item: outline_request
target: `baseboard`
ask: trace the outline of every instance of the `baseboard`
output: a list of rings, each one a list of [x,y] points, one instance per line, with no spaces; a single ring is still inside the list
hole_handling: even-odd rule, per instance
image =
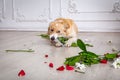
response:
[[[47,31],[47,29],[0,29],[0,31]],[[79,32],[120,32],[120,30],[79,30]]]

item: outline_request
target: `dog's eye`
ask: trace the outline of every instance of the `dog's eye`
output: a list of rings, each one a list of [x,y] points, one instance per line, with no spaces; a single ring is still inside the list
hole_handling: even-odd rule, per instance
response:
[[[52,32],[55,30],[51,29],[51,33]]]
[[[60,31],[57,31],[57,33],[60,33]]]
[[[66,32],[66,30],[63,31]]]

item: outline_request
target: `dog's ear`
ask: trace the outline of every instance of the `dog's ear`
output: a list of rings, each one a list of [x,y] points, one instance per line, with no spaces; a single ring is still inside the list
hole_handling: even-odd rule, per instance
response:
[[[49,25],[47,34],[49,35],[50,33],[50,27],[53,26],[54,22],[50,22]]]
[[[50,22],[49,27],[54,25],[54,22]]]
[[[71,22],[67,19],[61,18],[59,18],[55,20],[57,22],[63,24],[65,29],[66,29],[70,28],[71,24]]]
[[[73,22],[72,20],[68,19],[64,21],[66,22],[64,24],[66,29],[70,28],[72,26]]]
[[[50,35],[50,27],[49,25],[47,34]]]

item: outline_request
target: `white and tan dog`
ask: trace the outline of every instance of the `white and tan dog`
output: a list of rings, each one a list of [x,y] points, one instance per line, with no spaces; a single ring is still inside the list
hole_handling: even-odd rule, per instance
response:
[[[73,21],[74,20],[62,18],[59,18],[49,24],[48,30],[48,34],[50,37],[50,41],[53,43],[55,43],[55,46],[59,47],[64,45],[58,40],[58,37],[63,37],[68,38],[68,40],[65,45],[66,46],[68,47],[72,45],[71,44],[77,40],[77,37],[78,29],[76,25]]]

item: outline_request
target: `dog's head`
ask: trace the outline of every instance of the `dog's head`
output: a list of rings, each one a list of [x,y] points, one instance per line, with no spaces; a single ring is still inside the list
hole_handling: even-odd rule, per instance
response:
[[[50,36],[50,40],[53,41],[54,41],[59,37],[65,37],[66,35],[66,25],[63,23],[56,21],[52,22],[51,22],[48,29],[48,35]]]

